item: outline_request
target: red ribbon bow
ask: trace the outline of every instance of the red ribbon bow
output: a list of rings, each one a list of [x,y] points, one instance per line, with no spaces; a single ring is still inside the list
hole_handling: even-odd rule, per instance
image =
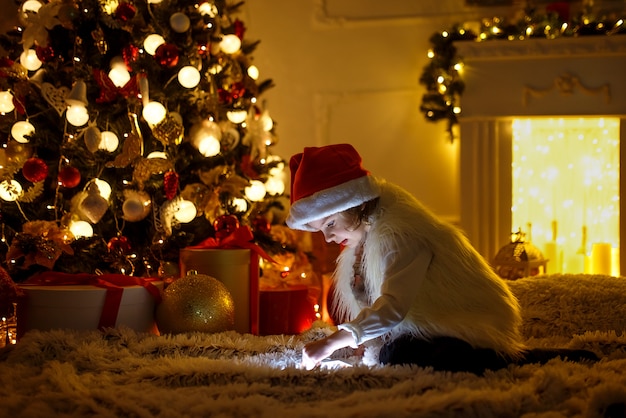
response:
[[[102,329],[115,326],[120,305],[123,293],[123,287],[136,286],[143,286],[152,296],[157,304],[161,302],[161,295],[159,290],[152,282],[159,279],[134,277],[120,274],[109,274],[97,275],[84,273],[74,274],[47,271],[32,277],[20,285],[56,286],[61,285],[90,285],[106,289],[105,303],[99,321],[98,328]]]
[[[194,249],[209,249],[213,248],[220,249],[249,249],[265,259],[273,263],[277,263],[260,246],[250,241],[255,237],[248,226],[241,226],[243,227],[238,227],[230,234],[221,239],[212,237],[210,237],[193,246],[187,247]]]
[[[123,87],[117,87],[105,72],[94,67],[93,74],[94,78],[100,89],[100,95],[96,100],[97,103],[108,103],[114,101],[118,95],[120,95],[126,98],[133,96],[137,98],[139,92],[137,76],[133,76]]]

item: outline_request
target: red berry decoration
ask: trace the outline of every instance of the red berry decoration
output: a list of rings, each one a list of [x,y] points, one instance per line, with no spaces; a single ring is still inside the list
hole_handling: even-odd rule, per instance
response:
[[[173,199],[176,195],[178,188],[179,182],[179,178],[178,174],[173,171],[169,171],[164,174],[164,188],[165,194],[168,200]]]
[[[136,7],[129,3],[120,3],[115,12],[115,17],[123,22],[127,22],[133,19],[136,13]]]
[[[197,52],[199,56],[203,57],[208,55],[209,53],[209,46],[205,43],[201,43],[197,45]]]
[[[24,164],[22,169],[22,173],[25,179],[34,183],[42,181],[47,177],[48,171],[48,167],[46,163],[41,159],[36,157],[30,157]]]
[[[215,219],[213,224],[215,231],[216,238],[222,239],[228,236],[234,232],[239,226],[239,221],[237,217],[233,215],[222,215]]]
[[[71,188],[75,187],[79,184],[81,180],[81,176],[79,170],[74,167],[66,166],[59,171],[58,178],[59,183],[64,187]]]
[[[118,236],[110,239],[107,244],[107,247],[110,252],[112,252],[124,255],[129,254],[131,250],[131,246],[129,241],[127,237],[123,236]]]
[[[231,89],[230,93],[233,99],[238,99],[242,97],[243,97],[246,92],[246,89],[244,83],[240,82],[236,82],[231,85]]]
[[[178,48],[176,45],[169,43],[164,43],[159,46],[156,50],[154,56],[157,63],[161,66],[166,68],[170,68],[175,67],[178,63],[180,55]]]
[[[133,45],[129,45],[125,47],[124,47],[122,51],[122,56],[124,61],[128,68],[129,69],[130,69],[130,65],[136,61],[138,59],[139,55],[139,49],[137,46]]]

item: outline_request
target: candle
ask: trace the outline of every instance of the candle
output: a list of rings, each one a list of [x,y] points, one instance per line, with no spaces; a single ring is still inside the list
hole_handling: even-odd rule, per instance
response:
[[[612,247],[610,243],[595,243],[592,245],[591,258],[591,274],[597,274],[610,275],[611,271]]]
[[[548,261],[546,268],[546,274],[552,274],[561,273],[561,265],[560,261],[558,245],[555,241],[550,241],[545,244],[544,256]]]

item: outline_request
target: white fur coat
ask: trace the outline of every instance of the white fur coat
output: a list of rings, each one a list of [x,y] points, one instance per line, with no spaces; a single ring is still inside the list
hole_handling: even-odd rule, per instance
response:
[[[391,330],[380,332],[384,336],[393,338],[399,335],[408,333],[425,338],[436,336],[450,336],[462,339],[477,347],[492,348],[499,352],[515,356],[524,348],[519,331],[521,320],[518,303],[503,280],[495,274],[489,265],[470,244],[464,235],[454,227],[440,220],[407,192],[397,186],[378,179],[381,195],[378,209],[371,219],[371,226],[365,240],[362,260],[368,293],[373,301],[380,297],[382,284],[385,279],[386,263],[385,255],[394,252],[399,245],[413,245],[431,249],[433,256],[424,278],[414,277],[423,282],[406,317]],[[352,292],[350,283],[354,274],[355,248],[346,248],[339,256],[335,276],[334,298],[340,318],[353,319],[362,311]]]

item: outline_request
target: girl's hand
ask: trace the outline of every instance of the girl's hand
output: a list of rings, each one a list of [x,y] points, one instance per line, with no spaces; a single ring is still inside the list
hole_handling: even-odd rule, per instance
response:
[[[344,330],[340,330],[323,339],[309,343],[303,348],[302,357],[302,366],[307,370],[311,370],[320,364],[322,360],[328,357],[335,351],[341,348],[355,344],[351,333]]]

